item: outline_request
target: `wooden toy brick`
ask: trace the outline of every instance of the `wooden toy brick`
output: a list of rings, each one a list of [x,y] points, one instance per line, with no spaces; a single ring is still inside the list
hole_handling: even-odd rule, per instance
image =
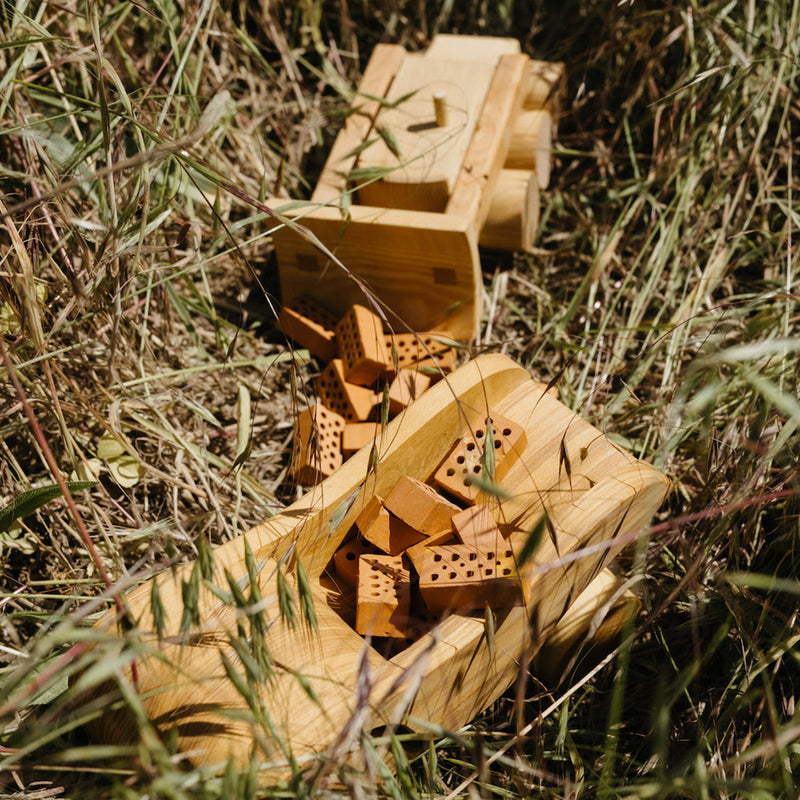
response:
[[[310,298],[304,296],[296,299],[281,309],[279,319],[284,333],[311,353],[324,361],[330,361],[336,354],[335,328],[338,321],[336,316]]]
[[[470,507],[453,515],[451,522],[455,533],[463,544],[472,546],[481,549],[496,549],[505,546],[505,541],[488,507],[482,504],[478,504]]]
[[[296,481],[303,484],[315,484],[334,472],[343,462],[341,451],[341,436],[344,426],[344,418],[319,402],[300,413],[296,419],[294,445],[291,473]]]
[[[415,530],[400,519],[390,513],[385,507],[382,498],[376,495],[372,497],[356,520],[356,525],[363,536],[380,550],[389,555],[396,556],[424,539],[425,535]]]
[[[452,530],[448,529],[429,535],[420,542],[408,548],[403,553],[408,557],[418,574],[423,566],[423,559],[426,551],[433,547],[444,545],[457,544],[458,540]]]
[[[342,434],[342,450],[343,454],[346,458],[358,451],[365,445],[374,442],[378,434],[380,426],[377,422],[357,422],[355,423],[347,423]]]
[[[343,363],[345,378],[348,382],[364,386],[373,386],[379,378],[386,375],[391,369],[391,362],[384,343],[383,324],[379,316],[363,306],[353,305],[339,322],[336,329],[338,351]]]
[[[381,548],[386,552],[393,555],[399,555],[411,547],[425,539],[426,535],[418,531],[410,526],[401,519],[390,513],[389,526],[389,539],[387,545]]]
[[[320,375],[316,383],[317,391],[323,403],[343,417],[346,422],[365,421],[370,415],[378,399],[374,391],[365,387],[349,383],[345,379],[343,363],[341,359],[333,359]]]
[[[430,386],[431,380],[430,376],[418,371],[414,368],[403,368],[395,377],[389,387],[389,413],[394,415],[399,413],[420,396]]]
[[[470,479],[474,476],[483,479],[483,456],[486,443],[488,426],[483,424],[476,426],[460,440],[434,474],[434,482],[439,487],[465,502],[475,502],[481,491]],[[528,442],[523,427],[493,412],[487,419],[491,421],[494,440],[494,475],[490,476],[495,482],[499,483],[524,450]]]
[[[424,555],[419,573],[419,590],[427,607],[431,612],[462,611],[482,608],[487,602],[494,608],[506,608],[522,603],[522,595],[513,551],[509,545],[497,550],[486,550],[465,545],[451,545],[428,548]]]
[[[358,584],[358,575],[359,559],[361,555],[370,554],[376,555],[373,545],[361,536],[356,535],[339,547],[333,558],[336,575],[349,587],[355,591]]]
[[[442,331],[411,332],[385,335],[385,345],[389,362],[394,368],[394,356],[392,352],[393,347],[396,354],[397,366],[402,369],[434,356],[440,356],[447,352],[452,352],[452,347],[441,340],[452,340],[454,336],[448,331]]]
[[[456,351],[451,348],[432,358],[427,358],[418,362],[417,369],[420,373],[427,374],[431,379],[432,386],[448,374],[455,370],[457,365],[457,358]]]
[[[440,495],[431,487],[416,479],[403,475],[397,482],[386,498],[384,504],[389,511],[413,528],[423,534],[433,534],[449,528],[452,515],[461,509]]]
[[[395,638],[406,638],[408,634],[408,624],[411,601],[411,582],[409,570],[404,567],[402,558],[385,555],[362,555],[359,560],[356,620],[356,631],[361,635],[383,636]]]

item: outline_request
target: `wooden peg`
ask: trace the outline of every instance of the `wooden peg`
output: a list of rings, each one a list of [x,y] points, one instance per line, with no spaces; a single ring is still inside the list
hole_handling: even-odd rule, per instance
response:
[[[433,97],[434,113],[437,127],[446,127],[448,124],[448,113],[446,92],[440,89],[433,92]]]

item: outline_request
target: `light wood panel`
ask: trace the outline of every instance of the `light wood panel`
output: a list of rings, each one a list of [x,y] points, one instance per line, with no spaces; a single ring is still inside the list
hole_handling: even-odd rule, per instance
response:
[[[519,40],[507,37],[477,36],[469,36],[450,34],[436,34],[426,52],[427,56],[434,59],[464,61],[462,60],[479,61],[495,65],[501,56],[519,54],[521,50]]]
[[[445,327],[458,339],[472,339],[478,330],[481,308],[481,276],[476,233],[468,220],[457,216],[353,205],[346,220],[336,208],[320,208],[299,219],[299,223],[335,254],[342,266],[326,257],[315,243],[296,229],[284,228],[273,232],[279,267],[284,304],[306,293],[336,313],[343,314],[354,303],[367,304],[363,288],[368,288],[395,316],[389,318],[396,330],[403,330],[398,317],[413,330],[422,331]],[[286,201],[270,200],[272,207],[279,209]],[[303,210],[293,210],[291,216],[302,215]]]
[[[513,122],[521,107],[524,76],[528,58],[522,55],[505,55],[500,58],[492,78],[492,82],[477,125],[446,208],[445,213],[470,218],[478,231],[482,228],[488,215],[494,191],[506,158],[512,135]]]
[[[380,138],[360,154],[359,167],[388,171],[383,178],[362,186],[359,190],[359,202],[368,205],[443,213],[470,143],[494,73],[494,66],[481,61],[465,60],[437,60],[426,54],[408,54],[399,69],[386,98],[392,105],[381,108],[375,124],[392,136],[392,148],[387,144],[386,137]],[[435,93],[444,93],[448,124],[443,126],[436,125],[434,99]]]

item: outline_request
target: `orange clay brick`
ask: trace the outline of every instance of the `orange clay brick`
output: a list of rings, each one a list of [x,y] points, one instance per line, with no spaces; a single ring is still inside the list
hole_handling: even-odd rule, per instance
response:
[[[461,509],[440,495],[431,487],[405,474],[397,482],[386,498],[384,504],[391,513],[422,534],[432,534],[450,528],[450,517]]]
[[[415,400],[430,386],[431,380],[429,376],[412,368],[403,368],[393,379],[389,387],[389,413],[394,415],[399,413]]]
[[[474,426],[472,431],[460,439],[447,458],[434,474],[434,481],[436,485],[464,502],[475,502],[481,490],[469,481],[472,476],[482,477],[482,459],[487,436],[487,426],[482,424]],[[498,414],[490,414],[494,438],[494,457],[495,467],[493,479],[499,484],[509,469],[517,460],[527,444],[525,432],[522,427]]]
[[[329,361],[336,356],[335,328],[338,321],[336,316],[308,297],[301,297],[282,307],[279,319],[284,333],[315,356],[324,361]]]
[[[386,509],[381,498],[375,494],[370,500],[356,520],[356,525],[363,536],[380,550],[389,555],[395,556],[424,539],[424,535],[413,529]]]
[[[479,504],[470,507],[453,515],[451,522],[455,533],[463,544],[472,546],[481,549],[496,549],[506,544],[503,537],[494,520],[489,509],[486,505]]]
[[[458,540],[452,530],[448,528],[437,533],[429,535],[420,542],[406,549],[404,554],[408,557],[418,574],[423,565],[423,558],[426,551],[433,547],[441,545],[457,544]]]
[[[374,442],[378,434],[380,426],[377,422],[362,422],[360,423],[347,423],[342,434],[342,451],[345,457],[349,457],[367,444]]]
[[[385,335],[385,343],[388,360],[394,370],[394,357],[392,353],[393,345],[397,356],[397,365],[401,370],[429,358],[432,354],[437,356],[453,351],[450,345],[444,344],[441,340],[452,340],[452,334],[448,331],[429,331],[418,333],[398,333]]]
[[[432,358],[422,359],[417,366],[418,371],[429,376],[433,385],[444,377],[455,370],[457,365],[456,352],[452,348],[436,356],[435,362]]]
[[[348,586],[355,591],[358,584],[358,569],[360,556],[365,554],[374,553],[374,547],[362,537],[357,536],[352,538],[338,549],[334,555],[334,565],[337,576]]]
[[[333,359],[323,371],[316,382],[316,389],[323,403],[343,417],[346,422],[366,421],[377,401],[377,395],[370,389],[349,383],[345,380],[343,362],[339,359]]]
[[[382,321],[379,316],[363,306],[353,305],[336,326],[336,335],[338,351],[343,363],[345,379],[349,382],[363,386],[372,386],[380,378],[388,374],[391,369],[391,363],[385,348]]]
[[[435,613],[480,609],[488,602],[493,608],[506,608],[522,603],[522,595],[513,552],[510,546],[506,545],[498,550],[485,550],[465,545],[445,545],[426,549],[419,572],[419,590],[428,609]]]
[[[384,636],[395,638],[406,638],[408,633],[411,598],[411,580],[409,570],[404,567],[402,558],[383,555],[362,555],[359,560],[356,620],[356,631],[362,635]]]
[[[342,464],[341,443],[341,436],[344,426],[344,418],[319,403],[298,414],[295,425],[294,449],[291,472],[296,482],[304,484],[315,484],[334,472]]]

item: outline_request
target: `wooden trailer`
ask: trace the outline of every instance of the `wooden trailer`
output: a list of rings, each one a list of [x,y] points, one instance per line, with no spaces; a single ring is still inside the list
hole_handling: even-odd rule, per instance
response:
[[[521,53],[518,40],[506,38],[437,35],[425,53],[408,53],[398,45],[377,45],[353,99],[353,111],[335,141],[309,205],[295,207],[276,197],[267,203],[308,230],[336,259],[291,225],[273,232],[284,303],[308,294],[339,315],[364,298],[365,287],[412,331],[445,327],[461,340],[474,338],[482,312],[479,246],[508,250],[530,250],[538,226],[539,190],[548,186],[552,138],[564,84],[564,65],[533,60]]]
[[[458,729],[482,711],[517,679],[522,658],[536,653],[572,603],[634,534],[644,531],[668,488],[664,476],[614,443],[551,396],[521,367],[503,355],[484,355],[469,362],[414,402],[380,433],[375,461],[368,446],[285,511],[215,550],[211,574],[204,574],[198,561],[165,572],[133,590],[125,600],[139,628],[128,633],[137,701],[154,726],[195,765],[223,768],[228,759],[245,768],[255,756],[263,783],[289,777],[293,768],[321,771],[360,750],[361,734],[399,723],[413,729]],[[499,588],[504,599],[495,606],[490,595],[480,600],[490,610],[448,609],[446,600],[434,595],[435,614],[427,630],[403,632],[388,650],[361,634],[351,620],[355,597],[347,582],[348,541],[357,522],[367,528],[378,495],[395,511],[417,484],[437,484],[436,474],[459,443],[477,435],[492,414],[512,423],[525,433],[507,441],[516,452],[501,480],[508,494],[488,495],[481,510],[509,543],[527,539],[547,514],[547,532],[513,577],[520,589],[515,602],[507,602],[508,580]],[[129,703],[106,698],[95,730],[105,742],[136,741],[138,724]],[[314,603],[316,625],[304,621],[299,610],[298,564],[302,564]],[[391,588],[385,577],[401,573],[388,560],[380,560],[375,592],[385,597]],[[378,611],[367,609],[374,635],[395,635]],[[113,609],[96,626],[113,634],[118,620]],[[291,591],[298,617],[292,625],[286,615],[286,591]],[[425,507],[415,525],[427,525],[440,510]],[[186,615],[186,600],[195,591],[196,616]],[[153,596],[160,597],[161,621],[153,619]],[[487,636],[486,613],[494,615],[494,635]],[[135,686],[130,664],[122,669],[130,688]],[[472,524],[460,511],[458,524],[465,530]],[[451,588],[464,584],[463,574],[452,579]],[[420,582],[428,574],[423,552]],[[467,535],[481,535],[482,522]],[[425,545],[435,554],[437,545],[433,539]]]

